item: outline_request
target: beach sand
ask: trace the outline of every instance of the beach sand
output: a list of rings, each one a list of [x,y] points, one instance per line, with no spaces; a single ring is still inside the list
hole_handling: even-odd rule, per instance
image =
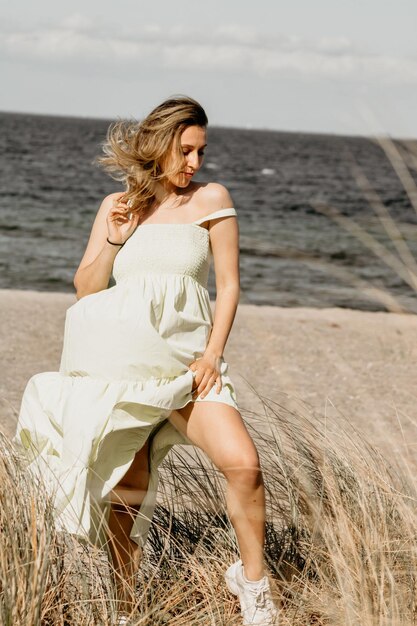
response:
[[[239,405],[243,415],[250,421],[250,412],[264,413],[257,393],[287,409],[325,415],[329,423],[346,418],[390,457],[399,454],[413,466],[417,455],[417,341],[417,316],[394,313],[370,312],[336,308],[317,309],[309,308],[288,308],[240,304],[224,355],[229,365],[229,373],[235,384]],[[29,291],[0,290],[0,345],[2,360],[0,383],[0,428],[9,436],[13,436],[24,386],[34,373],[59,370],[66,309],[76,301],[73,294]]]

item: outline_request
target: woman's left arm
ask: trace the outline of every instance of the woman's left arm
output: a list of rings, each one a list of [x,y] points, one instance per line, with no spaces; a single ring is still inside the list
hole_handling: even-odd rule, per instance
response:
[[[206,349],[204,354],[211,354],[217,357],[223,356],[223,352],[234,320],[239,301],[240,291],[239,262],[239,242],[238,223],[236,217],[232,216],[215,220],[210,229],[210,237],[213,254],[216,282],[216,296],[213,326]]]
[[[197,386],[194,397],[199,395],[203,398],[215,383],[217,392],[221,390],[220,361],[233,324],[240,296],[239,251],[239,230],[237,218],[232,216],[211,220],[209,227],[211,246],[213,255],[216,283],[216,296],[213,325],[209,339],[203,357],[193,363],[193,370],[197,370],[196,381]],[[222,207],[228,208],[233,206],[229,193],[223,187]]]

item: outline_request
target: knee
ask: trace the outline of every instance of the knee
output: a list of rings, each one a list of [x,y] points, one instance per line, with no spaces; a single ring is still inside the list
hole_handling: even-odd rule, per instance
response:
[[[124,511],[130,507],[140,507],[146,494],[146,490],[135,489],[117,486],[108,494],[108,500],[112,505],[114,507],[120,511],[126,512]]]
[[[255,452],[249,452],[251,453],[241,454],[236,457],[222,469],[222,471],[228,483],[236,487],[250,489],[255,489],[262,484],[262,473],[258,454]]]
[[[149,483],[149,475],[146,471],[133,478],[124,476],[109,494],[109,499],[112,504],[122,508],[128,506],[139,506],[143,501],[148,489]]]
[[[117,485],[117,487],[125,490],[138,491],[146,491],[149,485],[149,480],[150,478],[149,471],[143,469],[135,475],[126,475],[121,479]]]

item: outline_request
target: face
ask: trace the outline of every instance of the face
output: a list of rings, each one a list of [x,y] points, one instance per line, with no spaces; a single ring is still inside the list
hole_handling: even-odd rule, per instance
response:
[[[188,126],[183,132],[180,138],[181,149],[184,159],[183,166],[180,173],[171,177],[167,177],[169,182],[178,187],[185,188],[187,187],[195,174],[201,168],[204,157],[204,150],[206,146],[206,128],[199,126]],[[176,153],[175,148],[173,148],[172,155],[175,159]]]

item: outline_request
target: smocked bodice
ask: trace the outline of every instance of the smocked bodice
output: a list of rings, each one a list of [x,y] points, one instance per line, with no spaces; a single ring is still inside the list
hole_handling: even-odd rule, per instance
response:
[[[201,219],[189,224],[165,224],[151,223],[138,226],[134,232],[117,254],[114,261],[113,270],[114,280],[118,283],[142,274],[177,274],[189,276],[206,288],[212,256],[210,242],[209,231],[198,224],[205,221],[228,216],[237,216],[234,207],[217,211]]]
[[[138,227],[115,257],[113,269],[113,275],[117,283],[143,273],[181,274],[190,276],[203,286],[207,286],[211,255],[208,230],[194,224],[145,224]]]

